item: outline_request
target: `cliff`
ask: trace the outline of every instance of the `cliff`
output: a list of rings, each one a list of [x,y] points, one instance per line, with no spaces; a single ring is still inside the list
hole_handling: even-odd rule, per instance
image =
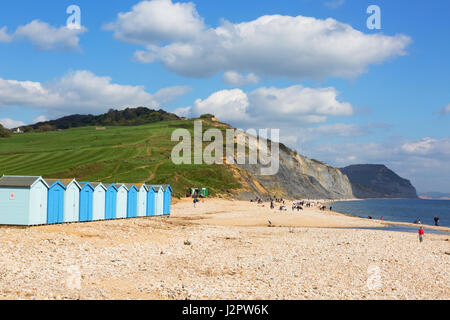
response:
[[[358,164],[339,169],[346,175],[347,175],[351,183],[353,193],[355,197],[363,199],[372,198],[417,198],[416,190],[413,186],[410,181],[399,176],[394,172],[383,165],[363,164]]]
[[[242,170],[239,170],[241,177],[246,181],[245,185],[249,185],[252,191],[247,194],[240,192],[240,198],[247,198],[251,197],[255,194],[262,196],[273,196],[297,199],[343,199],[354,198],[349,180],[339,169],[330,166],[322,162],[300,155],[282,144],[280,144],[279,153],[279,169],[277,173],[273,175],[261,175],[262,164],[250,164],[236,165]]]

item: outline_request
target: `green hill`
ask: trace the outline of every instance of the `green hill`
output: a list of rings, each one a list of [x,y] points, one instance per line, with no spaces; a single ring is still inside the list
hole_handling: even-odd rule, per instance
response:
[[[135,126],[107,126],[102,130],[93,126],[89,126],[57,131],[39,132],[32,132],[21,134],[14,134],[9,139],[0,139],[0,174],[15,175],[36,175],[48,178],[75,178],[81,181],[100,181],[110,183],[118,182],[163,184],[168,183],[172,185],[176,196],[185,195],[188,187],[199,186],[209,186],[211,195],[225,194],[241,187],[241,184],[227,165],[174,165],[170,159],[171,151],[176,142],[171,142],[170,138],[173,130],[180,127],[193,131],[193,120],[173,120]],[[204,129],[216,124],[205,120]]]
[[[128,108],[121,110],[117,110],[111,109],[106,113],[98,115],[86,115],[76,114],[67,116],[53,120],[46,121],[27,126],[22,126],[21,129],[26,132],[36,131],[40,132],[47,131],[52,131],[60,129],[65,129],[88,126],[121,126],[140,125],[158,122],[168,120],[181,120],[178,116],[172,113],[167,112],[161,109],[157,110],[150,109],[143,107],[138,107],[136,108]]]

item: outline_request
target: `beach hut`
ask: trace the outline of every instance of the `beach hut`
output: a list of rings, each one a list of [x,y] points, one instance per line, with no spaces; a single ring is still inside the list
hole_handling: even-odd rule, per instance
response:
[[[49,187],[48,191],[47,202],[47,224],[51,224],[62,223],[64,222],[64,200],[66,187],[63,183],[58,180],[52,180],[46,179],[45,181]]]
[[[93,215],[92,220],[104,220],[105,218],[106,193],[106,188],[103,184],[99,182],[91,183],[91,184],[94,188],[93,201]]]
[[[105,200],[105,219],[115,219],[116,217],[117,201],[117,191],[118,191],[115,185],[113,184],[105,184],[106,189],[107,187],[106,193]]]
[[[160,185],[155,185],[154,187],[156,192],[155,201],[155,214],[156,216],[163,215],[164,198],[164,194],[163,187]]]
[[[117,193],[116,213],[116,217],[117,219],[122,218],[126,218],[127,216],[127,207],[128,189],[126,185],[124,184],[118,184]]]
[[[153,185],[146,185],[147,189],[148,189],[147,196],[147,205],[146,216],[154,216],[155,214],[155,209],[156,195],[156,191]]]
[[[163,185],[164,193],[163,210],[163,214],[166,215],[170,215],[171,211],[171,199],[172,189],[170,185]]]
[[[7,176],[3,176],[0,180],[0,224],[11,225],[37,225],[46,224],[47,220],[47,199],[49,187],[42,177]]]
[[[93,201],[94,187],[89,183],[80,183],[81,188],[80,192],[79,201],[79,221],[81,222],[92,221],[93,215]]]
[[[81,187],[75,179],[71,180],[73,181],[67,182],[64,199],[64,222],[68,223],[69,222],[77,222],[79,219],[79,196]]]
[[[127,201],[127,217],[130,218],[137,217],[138,205],[138,195],[139,191],[137,187],[134,185],[127,185],[128,190]]]
[[[138,209],[137,216],[141,217],[146,216],[147,206],[147,201],[148,187],[144,184],[139,188],[138,199]]]

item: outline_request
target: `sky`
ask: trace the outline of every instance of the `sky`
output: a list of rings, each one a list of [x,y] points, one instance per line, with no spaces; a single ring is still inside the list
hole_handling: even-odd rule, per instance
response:
[[[211,112],[222,121],[243,129],[280,128],[280,140],[300,153],[338,167],[361,163],[384,164],[413,183],[419,192],[435,191],[450,192],[450,35],[450,1],[362,0],[226,0],[177,1],[173,0],[133,1],[129,0],[58,0],[17,0],[0,2],[0,123],[10,128],[76,113],[100,114],[111,108],[120,109],[139,106],[165,110],[191,117]],[[374,12],[366,10],[374,4],[380,9],[380,29],[369,29],[367,22]],[[80,7],[80,20],[70,18],[74,12],[66,9],[72,5]]]

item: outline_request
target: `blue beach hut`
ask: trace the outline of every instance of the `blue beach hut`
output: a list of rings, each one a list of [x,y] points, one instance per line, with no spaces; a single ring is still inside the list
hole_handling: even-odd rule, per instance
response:
[[[139,191],[137,187],[134,185],[128,185],[127,188],[128,188],[127,203],[127,216],[128,218],[137,217],[138,205],[138,195]]]
[[[3,176],[0,180],[0,224],[9,225],[41,225],[47,223],[47,200],[48,186],[42,177],[8,176]]]
[[[146,216],[154,216],[155,214],[155,208],[156,192],[155,188],[151,185],[146,185],[148,191],[147,194],[147,202],[146,206],[147,206],[146,212]]]
[[[171,199],[172,189],[170,185],[163,185],[164,193],[163,214],[166,215],[170,215],[171,211]]]
[[[126,218],[127,216],[127,207],[128,189],[126,185],[124,184],[118,184],[117,200],[116,207],[116,217],[117,219]]]
[[[117,198],[117,191],[118,191],[115,185],[113,184],[105,184],[106,189],[107,187],[105,198],[105,219],[114,219],[116,218]]]
[[[92,221],[93,217],[93,199],[94,187],[89,183],[80,183],[81,189],[79,199],[79,221],[81,222]]]
[[[51,224],[62,223],[64,222],[64,200],[66,187],[61,181],[57,180],[52,180],[46,179],[47,184],[50,186],[48,191],[47,204],[47,224]]]

